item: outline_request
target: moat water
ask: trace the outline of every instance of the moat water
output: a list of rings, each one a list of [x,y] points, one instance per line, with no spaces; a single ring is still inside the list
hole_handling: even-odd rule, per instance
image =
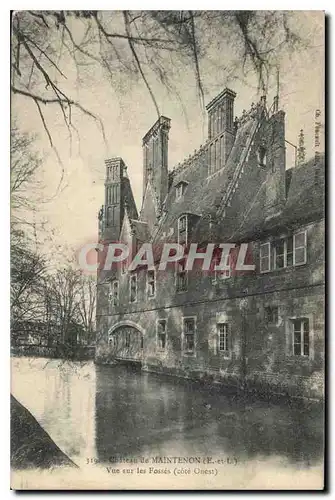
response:
[[[321,474],[323,459],[323,412],[321,406],[302,403],[290,405],[246,399],[215,390],[206,389],[193,382],[135,371],[121,366],[95,366],[93,362],[71,363],[41,358],[12,358],[12,394],[28,409],[61,449],[84,470],[104,469],[110,474],[107,468],[141,467],[174,470],[176,466],[194,471],[199,461],[208,460],[207,468],[215,470],[222,478],[222,487],[233,487],[233,478],[240,477],[248,486],[258,474],[263,474],[271,488],[275,477],[280,481],[291,481],[293,487],[305,486],[314,473]]]

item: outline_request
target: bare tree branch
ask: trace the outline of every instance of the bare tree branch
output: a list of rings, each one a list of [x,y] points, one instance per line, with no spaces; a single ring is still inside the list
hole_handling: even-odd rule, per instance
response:
[[[13,35],[12,52],[12,89],[15,94],[24,96],[45,105],[58,104],[69,132],[70,140],[72,127],[71,106],[75,107],[98,123],[104,135],[102,122],[76,99],[67,93],[52,75],[51,69],[66,79],[68,75],[61,66],[64,46],[71,57],[77,74],[77,80],[81,85],[81,69],[88,65],[98,65],[106,71],[112,85],[122,94],[122,81],[135,82],[140,77],[150,96],[159,116],[159,104],[154,93],[154,80],[158,80],[170,92],[177,87],[173,83],[179,70],[186,67],[194,70],[197,91],[202,110],[204,107],[204,89],[201,63],[214,43],[224,44],[231,56],[232,65],[238,72],[254,72],[258,77],[260,91],[267,92],[270,77],[277,67],[279,53],[295,50],[300,41],[298,34],[294,32],[289,21],[290,13],[274,11],[139,11],[108,12],[88,11],[51,11],[21,11],[15,14],[12,26]],[[38,110],[40,117],[43,112],[41,106]],[[44,89],[39,85],[42,80],[45,84]],[[118,23],[113,22],[118,15]],[[216,61],[219,67],[223,63]],[[222,73],[227,71],[222,66]]]
[[[123,11],[125,26],[128,37],[128,43],[134,57],[143,80],[148,90],[154,104],[158,117],[160,116],[159,108],[153,92],[144,73],[134,46],[130,31],[130,28],[128,16],[128,11]]]

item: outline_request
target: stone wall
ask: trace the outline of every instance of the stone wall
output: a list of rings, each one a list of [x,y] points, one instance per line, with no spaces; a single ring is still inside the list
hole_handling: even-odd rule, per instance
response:
[[[211,284],[212,276],[205,277],[201,276],[189,281],[189,293],[176,294],[173,274],[165,273],[165,280],[157,279],[156,299],[145,299],[145,271],[140,271],[138,279],[138,303],[128,304],[128,293],[121,293],[120,313],[114,315],[106,299],[104,313],[98,317],[101,338],[97,347],[97,361],[114,357],[109,353],[108,332],[115,324],[130,321],[144,331],[142,365],[143,369],[194,378],[205,379],[246,388],[300,397],[322,398],[323,393],[324,343],[324,302],[323,265],[318,259],[312,260],[313,264],[280,270],[262,275],[257,272],[252,275],[227,279],[218,285]],[[310,357],[298,357],[293,355],[291,321],[292,317],[308,317],[310,321]],[[194,356],[187,355],[182,352],[182,327],[183,317],[196,317],[196,347]],[[217,322],[228,322],[232,346],[228,357],[217,351]],[[157,319],[167,319],[167,347],[162,353],[157,347],[156,330]],[[264,308],[272,305],[279,306],[278,323],[274,326],[267,325]],[[314,238],[319,238],[320,225],[316,224],[309,231],[310,249],[316,249]],[[125,274],[123,286],[126,291],[128,278]],[[244,306],[241,312],[241,299],[244,299]]]

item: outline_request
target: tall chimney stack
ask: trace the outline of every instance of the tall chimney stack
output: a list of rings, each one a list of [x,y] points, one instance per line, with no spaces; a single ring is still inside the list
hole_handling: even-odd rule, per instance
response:
[[[206,107],[208,114],[208,138],[211,143],[209,146],[209,173],[213,173],[221,168],[225,165],[233,145],[235,139],[234,116],[234,100],[236,96],[236,93],[226,87],[222,93],[213,99]]]
[[[168,144],[170,124],[171,120],[161,115],[156,122],[147,133],[144,137],[142,142],[143,150],[143,197],[148,183],[150,181],[155,192],[160,208],[168,192]]]

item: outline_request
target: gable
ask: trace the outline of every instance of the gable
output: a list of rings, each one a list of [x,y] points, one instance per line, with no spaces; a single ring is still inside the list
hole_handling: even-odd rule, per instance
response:
[[[121,242],[129,246],[131,246],[133,241],[132,230],[130,220],[129,218],[127,209],[126,208],[124,217],[121,231],[120,236],[120,242]]]

